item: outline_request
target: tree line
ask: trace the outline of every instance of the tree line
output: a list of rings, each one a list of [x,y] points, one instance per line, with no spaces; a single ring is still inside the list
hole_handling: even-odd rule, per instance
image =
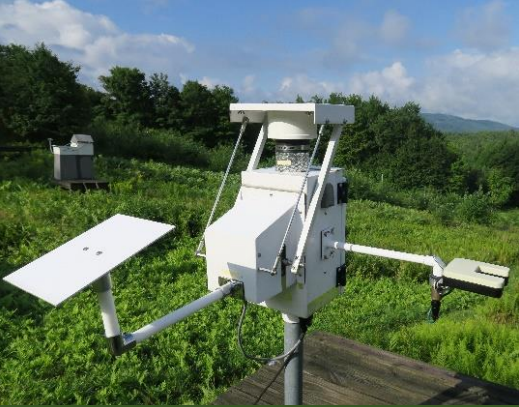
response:
[[[31,49],[18,45],[0,45],[0,138],[7,141],[43,141],[50,137],[62,141],[68,140],[73,132],[83,132],[107,123],[115,123],[134,129],[150,129],[149,137],[162,131],[157,140],[179,137],[193,142],[194,148],[214,149],[234,143],[238,126],[228,121],[229,104],[239,102],[233,89],[227,86],[216,86],[210,89],[196,81],[187,81],[180,89],[173,85],[164,73],[154,73],[148,77],[137,68],[114,66],[108,74],[99,77],[100,91],[78,82],[79,67],[69,62],[62,61],[42,43]],[[442,192],[462,194],[482,191],[500,205],[519,204],[519,143],[516,139],[486,145],[476,159],[459,151],[450,144],[442,133],[436,130],[420,116],[420,108],[416,103],[410,102],[400,107],[391,106],[374,96],[365,99],[357,95],[333,93],[327,97],[315,96],[309,101],[317,102],[350,104],[356,107],[356,124],[345,126],[336,157],[336,164],[348,168],[355,168],[376,179],[383,177],[400,189],[430,187]],[[246,134],[244,152],[251,152],[257,130],[253,128]],[[145,156],[142,151],[134,151],[135,156]],[[296,102],[305,102],[299,96]]]
[[[196,81],[187,81],[180,90],[169,82],[166,74],[156,73],[147,78],[143,72],[136,68],[114,66],[108,75],[99,76],[102,92],[78,82],[78,75],[80,68],[69,62],[60,61],[58,57],[42,43],[31,50],[20,45],[0,45],[0,132],[4,139],[37,141],[51,137],[59,138],[68,137],[73,132],[80,131],[96,120],[114,121],[123,124],[156,129],[169,129],[187,134],[211,148],[233,137],[233,127],[227,119],[229,104],[239,101],[232,88],[218,85],[211,90]]]

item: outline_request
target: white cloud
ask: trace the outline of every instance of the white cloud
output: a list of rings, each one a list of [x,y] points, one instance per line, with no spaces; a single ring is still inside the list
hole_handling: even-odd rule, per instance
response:
[[[425,111],[453,114],[468,118],[487,118],[514,125],[519,125],[519,91],[519,69],[519,47],[491,53],[471,52],[457,50],[451,53],[428,60],[423,74],[420,78],[409,76],[402,62],[397,62],[378,71],[354,74],[349,83],[348,93],[357,93],[367,97],[373,94],[392,104],[400,105],[408,101],[417,101]]]
[[[397,45],[403,43],[407,38],[410,27],[410,23],[408,18],[404,16],[393,10],[388,10],[385,14],[382,22],[379,29],[379,32],[381,40],[388,43],[393,45]]]
[[[469,118],[488,118],[519,126],[519,91],[519,69],[519,48],[512,48],[507,50],[498,51],[490,53],[472,52],[457,50],[447,55],[432,59],[427,64],[427,77],[418,97],[425,110],[457,114]]]
[[[26,0],[17,0],[11,3],[0,4],[0,43],[14,43],[29,46],[42,42],[55,51],[62,59],[71,60],[82,66],[81,77],[87,82],[95,85],[99,75],[105,74],[113,65],[136,66],[147,73],[162,71],[174,78],[178,77],[189,56],[194,50],[194,46],[183,38],[167,34],[154,35],[148,34],[132,34],[121,31],[107,16],[88,13],[73,7],[63,0],[56,0],[39,3],[32,3]]]
[[[379,96],[382,100],[386,100],[398,104],[407,101],[415,83],[415,79],[407,75],[406,67],[400,62],[396,62],[380,71],[372,71],[365,73],[353,75],[350,81],[350,88],[352,93],[368,96],[373,94]]]
[[[505,6],[503,2],[499,0],[495,0],[486,4],[478,6],[466,8],[462,13],[457,23],[457,33],[465,44],[469,47],[485,51],[490,51],[498,49],[508,45],[510,39],[511,29],[511,21],[505,13]]]
[[[306,100],[315,95],[326,97],[332,92],[339,91],[343,88],[343,84],[324,81],[319,81],[302,74],[283,78],[279,87],[275,95],[275,100],[290,101],[294,101],[298,95],[302,97]]]
[[[207,76],[203,76],[202,78],[198,80],[199,83],[205,86],[209,89],[213,89],[218,85],[223,85],[223,82],[220,80],[216,78],[212,78]]]
[[[246,75],[242,81],[241,92],[246,93],[252,93],[256,91],[256,76],[254,75]]]

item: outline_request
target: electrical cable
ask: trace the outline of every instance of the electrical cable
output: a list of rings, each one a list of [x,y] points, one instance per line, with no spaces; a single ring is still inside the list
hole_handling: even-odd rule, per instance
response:
[[[270,381],[265,387],[260,394],[256,399],[253,404],[253,405],[257,405],[263,396],[268,390],[276,380],[280,374],[287,366],[289,362],[292,358],[296,352],[295,353],[295,349],[293,349],[291,354],[287,356],[287,357],[273,377]],[[302,335],[304,338],[304,333]]]
[[[291,355],[300,345],[304,337],[305,333],[303,332],[300,336],[298,340],[290,350],[283,354],[278,356],[270,357],[261,357],[255,356],[248,354],[244,348],[242,338],[242,328],[244,319],[247,309],[247,303],[244,299],[241,313],[238,324],[238,344],[241,351],[244,356],[249,359],[257,362],[264,363],[268,363],[284,359]]]
[[[262,363],[267,363],[276,362],[280,360],[284,360],[280,367],[273,377],[258,396],[253,404],[256,406],[263,396],[277,379],[280,374],[286,367],[298,349],[302,342],[306,333],[306,325],[298,340],[290,350],[281,355],[273,357],[260,357],[251,355],[246,352],[243,345],[242,336],[242,328],[247,309],[247,302],[244,298],[242,309],[238,323],[238,345],[243,355],[247,358],[254,361]]]

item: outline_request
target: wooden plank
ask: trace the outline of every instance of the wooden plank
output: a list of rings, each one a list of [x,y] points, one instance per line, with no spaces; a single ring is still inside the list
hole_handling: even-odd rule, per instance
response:
[[[502,402],[508,404],[518,401],[519,391],[503,386],[466,376],[405,357],[358,343],[354,341],[328,334],[320,333],[310,336],[305,350],[306,362],[317,364],[321,361],[331,359],[328,364],[336,378],[343,375],[348,378],[348,373],[367,378],[372,381],[381,384],[388,390],[411,393],[417,402],[423,402],[422,397],[427,396],[431,398],[437,397],[441,401],[446,398],[471,398],[473,393],[478,394],[480,398],[491,398],[493,402],[498,403]]]
[[[377,404],[517,404],[519,400],[519,391],[514,389],[466,376],[405,357],[361,344],[357,342],[326,333],[314,332],[305,339],[304,381],[303,400],[305,404],[333,405],[338,404],[364,405]],[[276,365],[263,367],[217,399],[214,404],[252,404],[280,367]],[[281,374],[265,394],[259,404],[283,404],[283,374]]]
[[[91,189],[98,190],[109,190],[109,182],[102,180],[54,180],[54,182],[63,188],[72,191],[80,191],[84,192]]]

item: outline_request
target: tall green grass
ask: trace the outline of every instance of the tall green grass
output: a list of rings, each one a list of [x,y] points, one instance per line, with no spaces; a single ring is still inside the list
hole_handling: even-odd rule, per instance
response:
[[[236,346],[236,324],[241,304],[236,299],[227,299],[206,309],[151,339],[119,358],[113,359],[107,351],[95,295],[87,290],[56,309],[2,282],[0,288],[0,404],[62,404],[209,403],[221,392],[255,370],[259,366],[242,357]],[[223,174],[150,161],[106,156],[98,157],[96,166],[100,176],[111,181],[112,192],[71,193],[59,189],[48,180],[52,166],[52,156],[38,153],[0,161],[0,276],[4,276],[114,214],[121,213],[176,224],[175,232],[120,266],[114,274],[115,295],[122,328],[128,332],[206,293],[205,264],[192,255]],[[456,290],[443,301],[441,319],[434,325],[426,323],[426,313],[430,302],[427,267],[358,255],[348,256],[348,280],[345,294],[316,313],[312,330],[325,330],[461,372],[519,388],[519,355],[517,351],[519,320],[518,282],[514,273],[502,299],[491,299]],[[364,198],[350,201],[347,211],[348,240],[357,243],[426,254],[433,253],[448,261],[455,257],[473,258],[512,266],[512,272],[517,273],[519,262],[519,212],[497,212],[489,225],[458,221],[447,225],[428,210],[401,207]],[[272,355],[282,350],[282,321],[277,313],[258,307],[252,307],[244,328],[247,346],[257,354]],[[222,214],[233,205],[239,185],[239,177],[232,174],[218,213]]]
[[[124,125],[116,122],[96,121],[90,127],[87,132],[93,136],[97,153],[106,156],[158,161],[173,165],[179,165],[218,171],[225,169],[232,151],[232,145],[219,145],[211,149],[187,135],[171,130],[153,130],[130,125]],[[244,152],[240,149],[237,156],[235,168],[242,168],[246,159]]]

